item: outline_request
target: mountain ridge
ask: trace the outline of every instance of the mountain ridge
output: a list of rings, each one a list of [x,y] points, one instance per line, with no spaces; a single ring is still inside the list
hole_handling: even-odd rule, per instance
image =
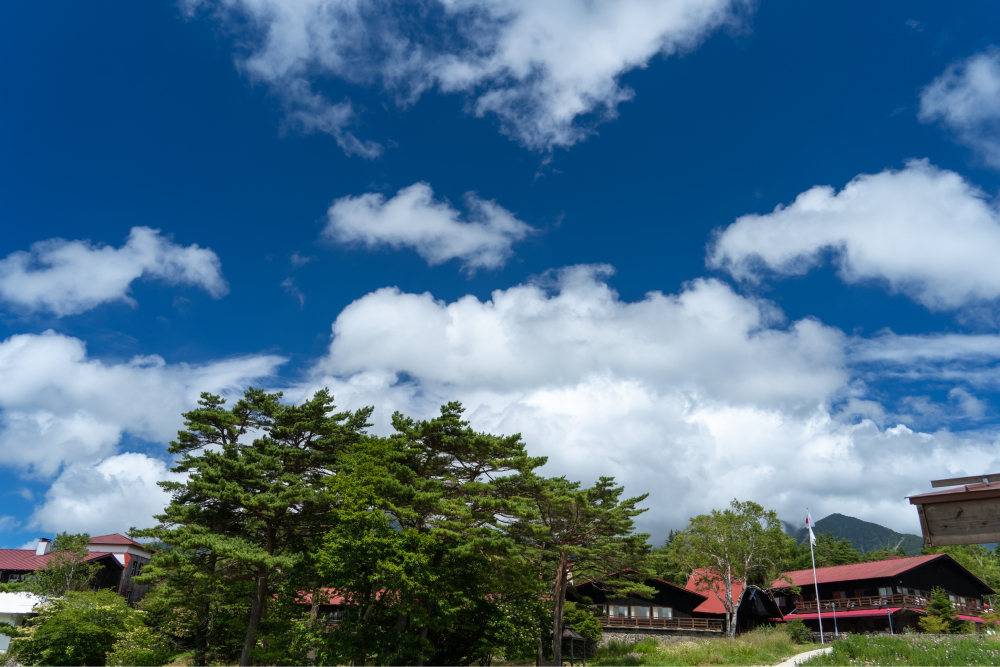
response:
[[[836,539],[848,539],[860,553],[883,548],[895,549],[901,546],[908,556],[920,555],[923,545],[923,537],[916,535],[899,533],[881,525],[838,513],[835,513],[816,521],[815,534],[832,533]],[[788,522],[783,522],[787,532],[801,544],[806,540],[807,532],[805,527],[792,531],[795,527]]]

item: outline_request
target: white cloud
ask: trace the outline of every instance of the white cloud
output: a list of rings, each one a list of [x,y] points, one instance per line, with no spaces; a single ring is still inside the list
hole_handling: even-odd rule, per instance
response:
[[[29,521],[29,527],[53,533],[64,531],[75,533],[86,532],[95,535],[126,532],[130,527],[149,527],[155,523],[152,517],[162,512],[169,501],[169,494],[155,484],[160,481],[180,481],[183,476],[169,472],[163,461],[137,453],[126,453],[107,458],[96,464],[75,464],[67,468],[50,487],[42,504],[36,508]]]
[[[462,400],[474,427],[497,433],[522,433],[532,453],[551,458],[545,472],[591,482],[599,475],[614,475],[632,494],[651,492],[641,524],[660,538],[695,514],[726,505],[733,497],[756,500],[794,519],[808,504],[818,516],[838,511],[908,531],[918,530],[916,515],[902,497],[925,489],[934,476],[988,468],[1000,455],[994,434],[919,433],[904,426],[881,428],[869,418],[853,424],[846,416],[881,412],[878,403],[854,398],[850,413],[834,413],[830,404],[852,391],[845,348],[850,342],[837,330],[808,319],[786,325],[772,304],[739,296],[720,281],[696,280],[675,296],[652,292],[636,303],[623,302],[605,283],[608,267],[565,268],[551,284],[528,284],[495,291],[487,303],[468,295],[452,303],[384,288],[355,301],[336,318],[329,354],[318,362],[309,381],[291,392],[298,400],[323,385],[332,388],[341,407],[376,406],[376,429],[385,433],[393,410],[426,418],[447,400]],[[954,394],[954,402],[975,409],[965,395]]]
[[[330,132],[350,152],[373,155],[378,149],[351,146],[355,138],[345,130],[353,114],[348,102],[331,104],[314,91],[312,82],[331,75],[353,83],[382,85],[402,106],[414,102],[429,88],[470,95],[470,110],[478,116],[493,114],[500,120],[501,130],[533,150],[572,145],[585,137],[596,122],[615,117],[618,104],[631,98],[633,93],[618,81],[623,73],[646,66],[653,57],[690,49],[723,24],[736,22],[735,15],[753,6],[744,0],[548,0],[428,0],[417,4],[394,0],[361,3],[354,0],[187,0],[182,4],[193,14],[198,7],[219,8],[212,15],[249,26],[252,46],[240,64],[253,80],[267,83],[282,97],[293,120],[309,130]]]
[[[148,440],[167,443],[182,425],[181,412],[193,408],[201,391],[224,393],[243,390],[250,381],[270,377],[285,359],[268,355],[238,357],[199,365],[168,364],[159,356],[136,357],[127,362],[111,364],[87,357],[85,345],[81,340],[49,331],[39,335],[29,334],[15,335],[0,343],[0,406],[0,464],[43,477],[54,475],[66,464],[92,464],[114,454],[124,433]]]
[[[789,207],[779,205],[771,214],[742,216],[718,235],[709,251],[708,265],[727,270],[738,280],[758,280],[766,270],[781,275],[800,275],[821,264],[827,252],[832,254],[844,282],[884,281],[892,291],[903,293],[932,310],[953,309],[1000,298],[1000,214],[983,192],[956,173],[934,167],[925,160],[912,160],[901,171],[889,170],[873,175],[858,175],[838,193],[830,186],[817,186],[799,195]]]
[[[0,299],[17,308],[30,311],[47,311],[59,316],[78,314],[105,302],[122,301],[135,304],[129,293],[131,283],[139,278],[156,279],[172,284],[192,285],[206,290],[216,299],[228,293],[228,286],[222,275],[219,259],[213,251],[195,244],[185,247],[173,243],[156,230],[145,227],[133,227],[124,246],[116,248],[78,240],[70,241],[58,238],[34,243],[29,252],[17,251],[0,260]]]
[[[990,166],[1000,169],[1000,49],[993,47],[986,51],[952,64],[922,91],[919,118],[925,122],[939,121],[954,133],[959,142],[977,151]]]
[[[324,235],[340,243],[358,243],[370,248],[386,246],[396,249],[411,247],[432,266],[457,258],[462,260],[464,268],[471,271],[482,268],[493,269],[502,267],[513,253],[511,246],[536,230],[493,201],[486,201],[469,192],[465,197],[468,214],[464,221],[462,214],[447,202],[435,200],[430,186],[426,183],[416,183],[400,190],[391,200],[376,192],[338,199],[330,207]]]

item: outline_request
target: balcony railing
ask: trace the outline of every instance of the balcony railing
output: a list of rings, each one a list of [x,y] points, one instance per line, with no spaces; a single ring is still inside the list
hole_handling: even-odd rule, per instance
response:
[[[834,600],[821,600],[821,612],[825,613],[834,611],[833,603],[837,612],[844,611],[866,609],[874,609],[892,607],[903,607],[921,609],[925,609],[931,600],[922,596],[896,594],[894,595],[871,596],[847,598]],[[956,613],[967,615],[979,616],[988,610],[980,606],[955,602],[953,606]],[[816,601],[803,601],[796,604],[797,613],[816,613],[817,609]]]
[[[720,620],[700,618],[651,618],[616,616],[603,616],[601,622],[603,627],[634,627],[711,631],[722,632],[724,623]]]

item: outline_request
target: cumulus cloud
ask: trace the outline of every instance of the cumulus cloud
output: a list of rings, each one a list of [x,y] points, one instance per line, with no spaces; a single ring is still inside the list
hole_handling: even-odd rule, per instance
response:
[[[940,121],[943,125],[954,133],[959,142],[977,151],[990,166],[1000,169],[1000,49],[992,47],[986,51],[952,64],[938,77],[922,90],[919,117],[924,122]]]
[[[46,311],[61,317],[80,313],[106,302],[120,301],[135,304],[129,293],[132,282],[141,278],[161,280],[170,284],[190,285],[204,289],[217,299],[228,293],[228,286],[222,275],[219,258],[212,250],[193,244],[187,247],[172,243],[157,230],[146,227],[133,227],[124,246],[118,248],[77,240],[51,239],[33,244],[30,250],[14,252],[0,261],[0,299],[16,308],[28,311]]]
[[[468,213],[465,217],[449,203],[436,200],[428,183],[416,183],[400,190],[391,200],[376,192],[337,199],[328,210],[328,223],[323,232],[326,237],[341,243],[364,245],[369,248],[388,247],[395,249],[411,247],[432,266],[454,259],[460,259],[465,269],[471,272],[481,268],[494,269],[502,267],[512,254],[512,244],[523,239],[536,230],[493,201],[486,201],[469,192],[464,196]]]
[[[389,0],[361,3],[350,0],[185,0],[188,12],[207,7],[232,25],[250,26],[250,52],[238,62],[253,80],[268,84],[283,100],[292,119],[308,130],[332,133],[347,151],[372,157],[378,149],[352,146],[357,140],[345,130],[354,115],[348,101],[333,104],[314,91],[314,81],[331,75],[353,83],[381,85],[403,106],[415,102],[427,88],[469,95],[469,109],[478,116],[491,114],[500,120],[501,130],[529,148],[540,150],[572,145],[585,137],[597,122],[615,117],[618,105],[634,94],[618,80],[626,72],[646,66],[653,57],[690,49],[723,24],[735,22],[736,16],[753,5],[745,0],[677,0],[668,3],[657,0],[551,0],[428,0],[418,3]]]
[[[37,477],[51,477],[65,465],[91,465],[115,454],[124,433],[151,441],[168,442],[182,425],[181,413],[193,407],[201,391],[224,393],[243,390],[249,382],[270,377],[285,359],[269,355],[237,357],[199,365],[167,363],[159,356],[136,357],[124,363],[107,363],[88,357],[83,341],[49,331],[39,335],[29,334],[14,335],[0,343],[0,420],[0,463]]]
[[[743,216],[718,234],[708,252],[708,265],[729,271],[738,280],[758,280],[767,272],[783,276],[803,274],[820,265],[829,252],[844,282],[884,281],[893,292],[901,292],[932,310],[948,310],[996,299],[1000,293],[1000,213],[982,191],[954,172],[937,168],[925,160],[911,160],[903,170],[887,170],[874,175],[858,175],[838,193],[831,186],[817,186],[799,195],[791,205],[777,207],[771,214]]]
[[[137,453],[126,453],[107,458],[94,465],[76,464],[67,468],[55,481],[48,491],[42,504],[35,509],[28,523],[29,527],[52,533],[64,531],[75,533],[85,532],[96,535],[118,532],[123,533],[131,527],[150,527],[153,523],[153,515],[160,514],[169,501],[169,494],[155,484],[159,481],[181,481],[183,476],[169,472],[163,461]]]
[[[330,386],[342,407],[376,406],[376,429],[388,432],[388,417],[397,409],[415,416],[430,416],[447,400],[461,399],[475,428],[498,433],[522,433],[532,452],[550,457],[546,471],[590,482],[603,473],[617,477],[631,493],[651,492],[641,524],[658,539],[693,515],[726,505],[734,497],[759,501],[788,517],[797,517],[808,504],[816,514],[842,512],[908,531],[918,530],[916,515],[902,497],[926,489],[929,478],[988,467],[1000,454],[994,433],[919,432],[893,422],[886,429],[871,418],[851,419],[831,406],[855,392],[850,374],[849,341],[840,331],[809,319],[788,323],[769,302],[740,296],[716,280],[695,280],[678,294],[651,293],[637,302],[623,302],[606,283],[609,267],[581,266],[565,269],[549,279],[495,291],[487,302],[468,295],[448,304],[425,294],[407,294],[395,289],[381,289],[353,302],[337,317],[328,354],[317,363],[309,380],[291,392],[304,397],[319,387]],[[856,397],[852,414],[877,413],[878,403]],[[975,411],[969,396],[956,393],[952,400]]]

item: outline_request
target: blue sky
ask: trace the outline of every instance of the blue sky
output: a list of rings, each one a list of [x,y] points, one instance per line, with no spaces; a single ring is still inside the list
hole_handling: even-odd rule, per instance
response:
[[[329,385],[343,408],[375,404],[377,432],[394,409],[427,417],[445,400],[463,400],[477,429],[523,433],[531,451],[551,457],[546,472],[585,480],[612,473],[633,493],[651,493],[643,527],[657,537],[735,496],[773,506],[786,519],[840,512],[916,533],[916,515],[902,497],[928,488],[928,479],[1000,470],[998,395],[1000,252],[1000,13],[994,3],[809,3],[721,0],[532,3],[520,0],[354,4],[339,0],[209,0],[180,2],[25,3],[0,8],[0,378],[0,545],[17,546],[57,530],[111,532],[146,523],[164,501],[154,482],[168,475],[165,445],[202,389],[232,395],[250,383],[282,390],[293,401]]]

